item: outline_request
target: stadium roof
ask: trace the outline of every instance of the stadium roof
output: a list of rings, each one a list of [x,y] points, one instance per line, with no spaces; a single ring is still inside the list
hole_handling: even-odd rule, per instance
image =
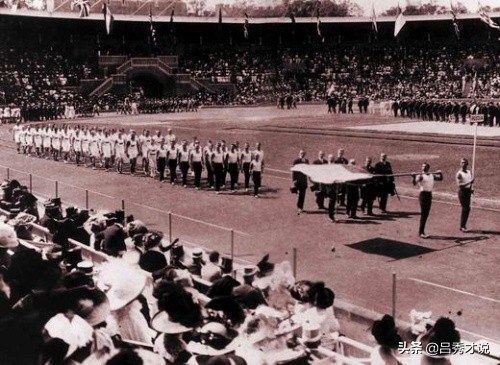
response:
[[[103,16],[99,9],[95,11],[85,18],[80,18],[78,11],[70,12],[57,12],[51,13],[44,11],[21,9],[16,9],[0,8],[0,15],[4,15],[30,17],[38,17],[58,19],[71,19],[84,21],[95,20],[103,20]],[[323,24],[369,23],[372,21],[370,17],[320,17]],[[218,16],[208,17],[180,16],[174,16],[174,23],[213,24],[218,23]],[[438,15],[431,15],[405,16],[407,22],[422,22],[445,21],[451,20],[451,14],[442,14]],[[287,17],[261,18],[249,18],[249,24],[278,24],[291,23],[291,19]],[[113,14],[115,21],[120,21],[141,22],[149,21],[149,17],[142,15],[131,15]],[[222,17],[222,24],[243,24],[245,19],[242,17]],[[318,22],[316,17],[295,17],[296,24],[304,23],[305,24]],[[480,20],[479,14],[457,14],[458,20],[468,20],[475,19]],[[376,18],[378,23],[386,23],[395,22],[395,16],[381,16]],[[153,16],[153,22],[170,22],[170,15],[164,16]],[[500,18],[500,12],[489,13],[490,18]]]

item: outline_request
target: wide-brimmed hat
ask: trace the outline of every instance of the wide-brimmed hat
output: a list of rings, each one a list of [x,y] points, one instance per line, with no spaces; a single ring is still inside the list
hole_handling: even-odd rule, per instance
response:
[[[230,321],[232,325],[236,325],[244,323],[245,318],[245,314],[243,309],[241,305],[232,297],[227,296],[225,297],[218,297],[214,298],[208,302],[205,306],[206,309],[209,309],[223,312],[225,319]]]
[[[249,285],[239,285],[241,286],[234,287],[232,291],[232,297],[239,303],[244,307],[250,309],[254,309],[263,304],[268,305],[261,291]]]
[[[257,266],[259,270],[258,275],[260,277],[264,276],[269,275],[273,272],[274,268],[274,263],[269,262],[269,254],[267,254],[255,265]]]
[[[165,256],[162,252],[156,251],[148,251],[141,255],[139,262],[139,266],[144,270],[148,272],[153,273],[164,269],[167,265],[167,261]]]
[[[223,355],[234,351],[228,346],[238,334],[236,330],[229,328],[222,324],[217,322],[209,322],[202,327],[198,332],[200,338],[200,342],[196,342],[192,341],[188,343],[187,350],[193,354],[212,356]]]
[[[128,265],[122,261],[116,261],[101,265],[101,270],[97,280],[97,286],[106,293],[110,303],[110,310],[115,311],[124,307],[130,303],[141,294],[146,284],[146,276],[140,271]]]
[[[155,331],[163,333],[172,334],[178,334],[188,332],[193,330],[193,328],[187,327],[177,322],[173,322],[167,312],[163,311],[159,311],[152,319],[151,322],[151,326]]]
[[[161,243],[161,241],[163,238],[163,233],[158,231],[152,231],[145,233],[143,236],[142,242],[144,246],[145,249],[148,250],[157,246]]]
[[[0,248],[8,249],[17,247],[19,244],[16,233],[13,227],[10,226],[4,223],[0,223]]]
[[[258,267],[254,265],[247,265],[237,270],[240,271],[241,271],[243,277],[251,277],[256,275],[258,271]]]
[[[110,303],[105,293],[98,289],[86,286],[80,286],[82,287],[69,288],[65,290],[61,290],[58,296],[67,300],[71,300],[74,304],[75,313],[85,320],[90,326],[95,326],[105,321],[111,313]]]
[[[203,257],[203,250],[200,248],[195,248],[191,251],[191,255],[192,259],[202,259]]]
[[[200,365],[247,365],[247,363],[242,357],[231,354],[227,354],[223,355],[213,356],[202,355],[196,356],[196,362]]]

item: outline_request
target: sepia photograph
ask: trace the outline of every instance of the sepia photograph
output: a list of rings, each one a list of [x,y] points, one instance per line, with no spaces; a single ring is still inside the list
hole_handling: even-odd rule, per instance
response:
[[[500,0],[0,0],[0,365],[500,365]]]

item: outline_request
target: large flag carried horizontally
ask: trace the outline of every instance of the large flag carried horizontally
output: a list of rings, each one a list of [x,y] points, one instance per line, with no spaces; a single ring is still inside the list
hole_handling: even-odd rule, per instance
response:
[[[79,9],[80,13],[80,17],[88,17],[90,13],[90,5],[89,0],[73,0],[71,4],[71,10],[73,10],[75,6],[76,7]]]
[[[104,16],[105,24],[106,31],[108,35],[111,33],[112,28],[114,20],[114,18],[110,10],[108,5],[105,2],[103,5],[103,9],[102,11]]]
[[[453,26],[456,38],[458,39],[456,40],[460,40],[460,29],[458,23],[457,17],[455,12],[453,6],[452,2],[450,0],[450,6],[452,18]]]
[[[156,31],[153,24],[153,21],[152,8],[150,3],[149,12],[149,16],[150,30],[151,44],[155,46],[155,48],[157,44],[156,35]]]
[[[406,22],[406,20],[404,16],[401,8],[399,4],[398,2],[396,18],[395,23],[394,33],[394,37],[398,37],[397,36],[404,26]]]
[[[249,18],[247,13],[245,13],[244,16],[245,17],[244,22],[244,37],[245,39],[249,39]]]
[[[379,38],[378,37],[378,28],[377,23],[375,10],[374,3],[373,1],[372,6],[372,16],[371,14],[372,29],[374,36],[375,39]]]
[[[486,13],[480,5],[479,10],[479,14],[481,21],[482,21],[490,27],[494,29],[500,30],[500,26],[491,19]]]

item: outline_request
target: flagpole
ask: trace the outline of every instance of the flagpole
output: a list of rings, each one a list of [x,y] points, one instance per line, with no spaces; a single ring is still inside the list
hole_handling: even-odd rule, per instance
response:
[[[477,121],[474,122],[475,126],[474,133],[473,148],[472,161],[472,165],[471,172],[473,177],[474,177],[475,167],[476,154],[477,140],[478,126],[479,122]]]

